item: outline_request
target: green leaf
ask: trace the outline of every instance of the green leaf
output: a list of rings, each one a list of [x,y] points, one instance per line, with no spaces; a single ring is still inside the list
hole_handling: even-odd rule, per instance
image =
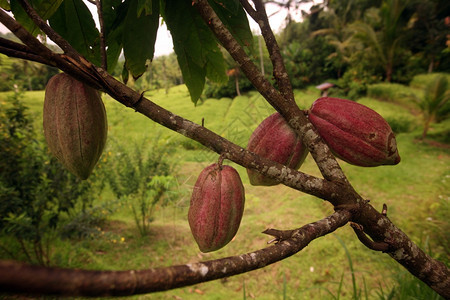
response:
[[[197,11],[191,4],[191,2],[183,0],[169,0],[165,2],[165,9],[164,13],[166,24],[172,35],[174,48],[183,77],[190,93],[191,99],[195,104],[199,98],[203,90],[206,76],[212,81],[223,82],[227,80],[225,72],[225,64],[223,56],[218,46],[217,41],[214,36]]]
[[[49,19],[51,27],[70,43],[76,50],[94,64],[100,65],[100,58],[99,33],[91,13],[82,0],[65,0],[53,16]]]
[[[206,77],[212,81],[218,83],[225,83],[228,81],[228,77],[225,71],[226,67],[222,52],[217,48],[217,50],[211,50],[206,53],[207,57],[206,68]]]
[[[103,0],[102,7],[103,18],[104,26],[104,34],[106,42],[107,50],[107,55],[108,71],[111,72],[113,71],[117,63],[120,56],[121,51],[123,47],[123,34],[124,22],[129,6],[130,1],[126,1],[122,3],[122,0]]]
[[[182,72],[183,78],[185,83],[188,88],[192,101],[196,104],[202,93],[204,88],[206,72],[204,68],[201,67],[197,64],[191,59],[189,54],[184,51],[180,50],[175,50],[180,68]]]
[[[0,7],[8,11],[12,10],[11,9],[9,2],[6,0],[0,0]]]
[[[31,34],[35,36],[41,32],[39,28],[35,24],[29,17],[18,1],[12,0],[10,3],[10,7],[17,21],[23,25]],[[35,9],[38,14],[42,19],[47,20],[54,14],[63,1],[64,0],[33,0],[29,1],[30,5]],[[0,2],[0,3],[3,8],[3,1]]]
[[[159,1],[152,1],[152,14],[139,13],[138,8],[139,0],[131,0],[130,4],[124,23],[123,46],[127,67],[132,75],[135,79],[141,76],[147,69],[147,60],[151,60],[153,59],[156,36],[159,25]]]
[[[152,6],[153,6],[152,3],[153,0],[138,0],[138,9],[137,13],[139,17],[144,11],[144,14],[148,15],[153,13]],[[157,1],[158,3],[159,5],[159,1]]]
[[[252,52],[254,51],[253,46],[253,37],[248,20],[247,15],[243,8],[237,0],[209,0],[209,3],[223,23],[238,42],[241,46],[246,47]]]

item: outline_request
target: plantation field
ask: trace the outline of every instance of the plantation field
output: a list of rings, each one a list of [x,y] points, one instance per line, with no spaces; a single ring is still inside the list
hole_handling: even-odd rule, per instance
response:
[[[157,144],[172,149],[170,160],[175,164],[178,195],[176,199],[165,206],[156,206],[149,234],[142,238],[136,227],[130,207],[130,201],[117,201],[108,187],[93,204],[99,206],[108,205],[107,220],[94,238],[72,239],[55,239],[51,246],[51,264],[66,267],[123,270],[166,266],[236,255],[266,247],[271,237],[260,233],[267,228],[293,229],[325,217],[333,212],[331,204],[283,186],[267,187],[254,187],[249,184],[245,169],[228,161],[240,174],[246,190],[246,206],[241,226],[234,240],[224,248],[212,253],[204,254],[199,251],[190,233],[187,217],[190,193],[197,176],[203,168],[217,160],[217,154],[190,140],[159,125],[104,95],[109,127],[106,154],[101,160],[114,159],[119,145],[126,151]],[[387,299],[389,291],[400,286],[426,298],[429,289],[418,284],[399,266],[385,254],[369,250],[358,241],[349,225],[334,233],[316,240],[299,253],[280,262],[252,272],[216,281],[159,293],[132,297],[138,299],[333,299],[342,298]],[[358,100],[382,114],[397,133],[398,148],[402,159],[400,165],[371,168],[360,168],[342,162],[341,166],[356,190],[381,211],[383,203],[387,204],[389,218],[432,255],[448,262],[450,178],[450,120],[432,126],[429,140],[420,141],[421,129],[420,117],[410,104],[381,101],[366,97]],[[251,133],[262,120],[274,111],[257,93],[252,92],[233,99],[205,99],[195,107],[191,102],[186,87],[180,86],[169,89],[167,94],[162,90],[147,92],[146,97],[165,108],[183,117],[205,126],[244,148]],[[29,107],[36,126],[42,134],[42,107],[44,91],[25,93],[23,101]],[[320,94],[313,88],[295,91],[297,104],[306,110]],[[309,155],[300,170],[319,177],[320,173]],[[0,102],[7,104],[7,95],[0,93]]]

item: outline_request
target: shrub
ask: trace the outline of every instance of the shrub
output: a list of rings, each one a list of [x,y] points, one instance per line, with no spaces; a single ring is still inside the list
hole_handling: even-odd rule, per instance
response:
[[[398,100],[406,97],[410,92],[409,88],[403,85],[394,83],[378,83],[374,84],[368,85],[367,92],[367,96],[373,98],[385,101],[394,102],[398,102]]]
[[[0,225],[3,234],[12,237],[16,244],[10,242],[2,248],[9,249],[16,247],[31,262],[36,262],[40,264],[50,264],[49,247],[43,244],[51,236],[55,236],[55,231],[62,222],[63,216],[68,217],[75,211],[76,204],[80,204],[83,209],[91,205],[93,200],[93,192],[97,187],[96,182],[97,176],[92,176],[88,181],[82,181],[64,169],[60,163],[53,157],[49,155],[45,143],[38,139],[31,118],[27,112],[27,107],[20,101],[20,94],[16,93],[8,99],[9,104],[0,104],[0,164]],[[18,255],[18,251],[13,251]]]
[[[421,74],[414,76],[410,83],[411,87],[423,89],[433,81],[439,76],[443,76],[447,78],[447,81],[450,81],[450,74],[448,73],[427,73],[425,74]]]
[[[128,204],[131,208],[137,228],[143,237],[148,233],[150,221],[152,223],[154,209],[158,203],[165,205],[176,197],[172,193],[175,189],[177,183],[175,177],[171,176],[175,173],[175,162],[169,161],[169,155],[174,152],[173,146],[167,143],[162,145],[157,143],[150,143],[143,139],[141,145],[135,142],[131,149],[127,148],[117,142],[108,154],[108,162],[103,170],[103,174],[108,182],[112,191],[118,199]],[[157,136],[154,141],[162,141]]]

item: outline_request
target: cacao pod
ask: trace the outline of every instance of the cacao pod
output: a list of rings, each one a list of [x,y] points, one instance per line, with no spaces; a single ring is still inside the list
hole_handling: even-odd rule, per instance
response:
[[[82,179],[88,178],[102,153],[106,141],[107,133],[107,121],[105,108],[98,91],[64,73],[60,73],[52,77],[49,81],[46,87],[43,114],[43,120],[44,134],[50,150],[53,155],[72,173]]]
[[[200,174],[195,184],[191,198],[188,214],[188,219],[191,231],[197,244],[202,252],[209,252],[217,250],[223,247],[230,242],[237,232],[243,215],[245,200],[244,188],[238,172],[233,168],[229,166],[222,166],[216,163],[205,168]]]
[[[276,112],[265,119],[261,122],[252,134],[248,143],[247,149],[261,156],[294,169],[298,169],[305,159],[308,153],[307,148],[297,135],[280,114]],[[272,186],[280,183],[275,180],[264,176],[256,171],[251,169],[247,169],[248,176],[251,184],[257,186]]]
[[[339,158],[351,164],[359,166],[368,167],[383,165],[394,165],[400,163],[400,158],[394,133],[389,125],[383,117],[373,110],[363,105],[350,100],[328,97],[321,97],[313,103],[308,114],[309,119],[316,128],[319,134],[328,145],[333,153]]]

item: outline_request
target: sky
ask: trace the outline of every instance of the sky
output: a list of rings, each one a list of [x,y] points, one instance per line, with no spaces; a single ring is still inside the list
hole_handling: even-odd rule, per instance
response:
[[[165,24],[161,24],[158,31],[157,35],[157,39],[155,45],[155,57],[168,54],[173,52],[173,46],[171,37],[169,32]],[[282,28],[287,14],[286,10],[282,11],[278,13],[274,14],[278,9],[276,5],[272,4],[267,4],[266,7],[267,15],[270,16],[269,21],[273,31],[278,32]],[[259,34],[259,28],[257,24],[249,17],[249,21],[251,29],[254,33]],[[296,21],[301,21],[301,10],[297,10],[291,17]],[[96,19],[96,6],[86,1],[84,1],[87,5],[93,14]],[[302,10],[309,10],[310,4],[301,4]],[[0,32],[5,33],[9,30],[1,24],[0,25]]]

